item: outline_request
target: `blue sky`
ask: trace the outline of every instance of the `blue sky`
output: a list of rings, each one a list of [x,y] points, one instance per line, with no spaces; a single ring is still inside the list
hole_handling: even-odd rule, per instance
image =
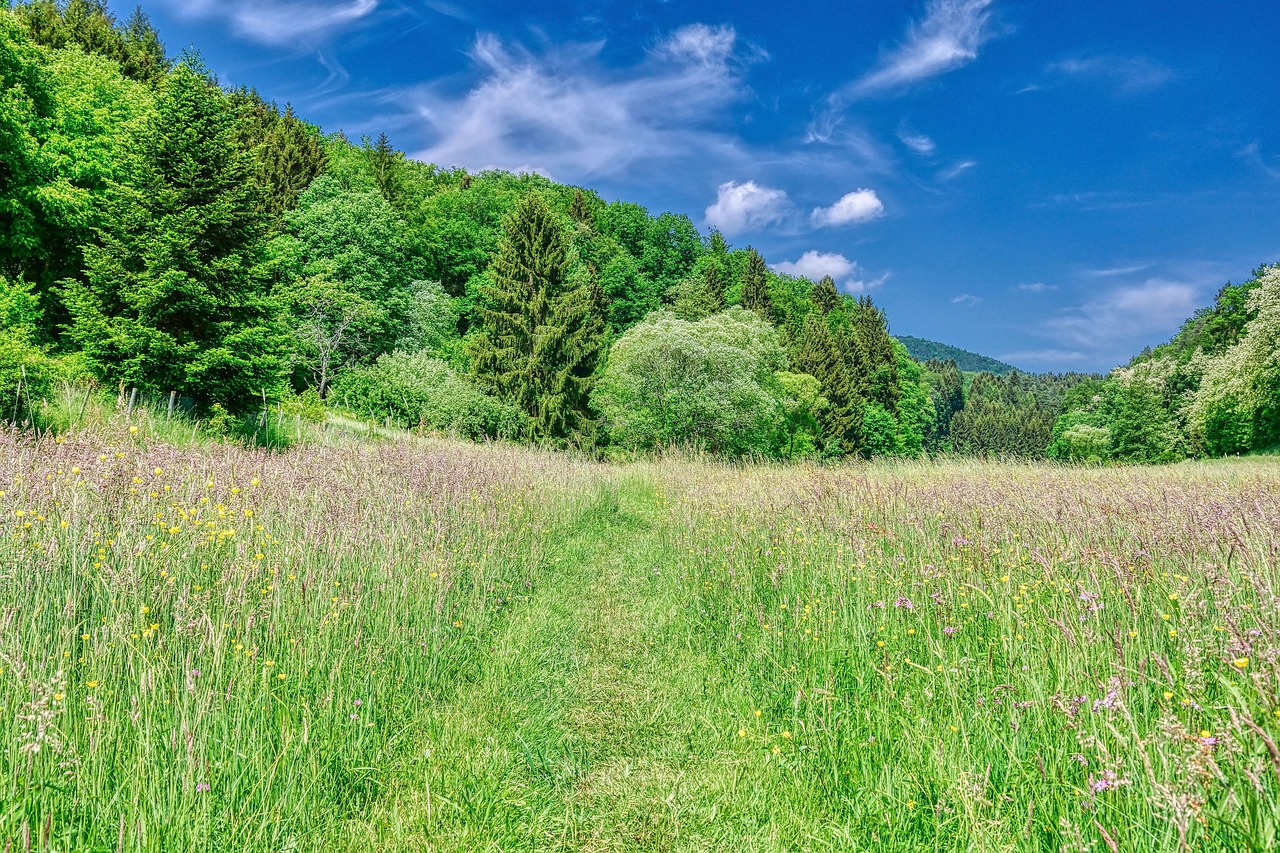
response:
[[[815,3],[573,0],[524,4],[451,0],[151,0],[143,3],[173,55],[194,44],[225,85],[251,85],[330,131],[343,130],[353,138],[382,131],[413,157],[446,165],[532,170],[621,199],[687,214],[704,230],[718,225],[734,245],[755,245],[780,271],[833,276],[850,293],[868,292],[887,311],[892,331],[939,340],[1005,359],[1027,370],[1107,370],[1147,345],[1161,343],[1226,281],[1242,281],[1260,263],[1280,260],[1280,53],[1273,44],[1280,19],[1274,0],[1241,0],[1212,4],[1182,0],[934,0]]]

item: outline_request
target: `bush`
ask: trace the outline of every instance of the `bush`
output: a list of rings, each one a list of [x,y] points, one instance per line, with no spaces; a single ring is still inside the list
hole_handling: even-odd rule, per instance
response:
[[[374,365],[342,373],[334,383],[330,399],[361,415],[380,421],[389,418],[398,424],[453,433],[470,439],[512,437],[522,434],[526,419],[521,411],[488,395],[454,372],[444,361],[426,354],[395,353],[380,356]]]

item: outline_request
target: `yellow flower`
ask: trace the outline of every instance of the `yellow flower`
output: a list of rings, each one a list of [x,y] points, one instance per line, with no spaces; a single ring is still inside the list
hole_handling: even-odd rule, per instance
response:
[[[286,679],[286,675],[282,673],[277,675],[278,680],[284,680]]]
[[[96,688],[100,682],[96,680],[92,680],[85,683],[88,688]]]
[[[744,738],[747,736],[747,732],[745,728],[740,728],[738,731],[738,735],[740,738]]]
[[[138,427],[136,426],[130,426],[128,430],[130,434],[137,434],[138,432]]]
[[[1199,734],[1201,738],[1207,738],[1211,737],[1211,732],[1208,730],[1201,730]]]
[[[1169,691],[1165,691],[1162,695],[1165,700],[1169,700],[1173,698],[1174,694]]]
[[[1246,669],[1249,665],[1250,661],[1248,657],[1241,657],[1233,660],[1233,665],[1241,670]]]
[[[771,747],[772,754],[776,755],[780,754],[781,750],[776,744]]]
[[[753,715],[757,718],[760,718],[762,715],[762,710],[755,710]]]
[[[788,730],[784,730],[781,735],[783,739],[791,739],[792,733]]]

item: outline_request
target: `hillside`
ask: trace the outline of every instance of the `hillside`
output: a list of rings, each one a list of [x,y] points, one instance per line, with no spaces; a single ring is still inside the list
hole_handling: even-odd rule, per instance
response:
[[[953,360],[961,371],[973,373],[985,372],[1000,375],[1016,371],[1016,367],[987,356],[942,343],[906,335],[894,335],[906,348],[911,357],[920,361],[939,360],[937,361]]]

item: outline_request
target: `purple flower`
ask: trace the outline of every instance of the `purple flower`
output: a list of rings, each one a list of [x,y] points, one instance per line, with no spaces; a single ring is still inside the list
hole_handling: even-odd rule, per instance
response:
[[[899,596],[894,603],[894,608],[905,608],[909,610],[914,610],[914,605],[906,596]]]
[[[950,637],[955,635],[960,631],[959,627],[948,626],[943,628],[943,632],[946,636]]]
[[[210,784],[206,782],[198,782],[194,790],[198,793],[208,792],[210,789]]]

